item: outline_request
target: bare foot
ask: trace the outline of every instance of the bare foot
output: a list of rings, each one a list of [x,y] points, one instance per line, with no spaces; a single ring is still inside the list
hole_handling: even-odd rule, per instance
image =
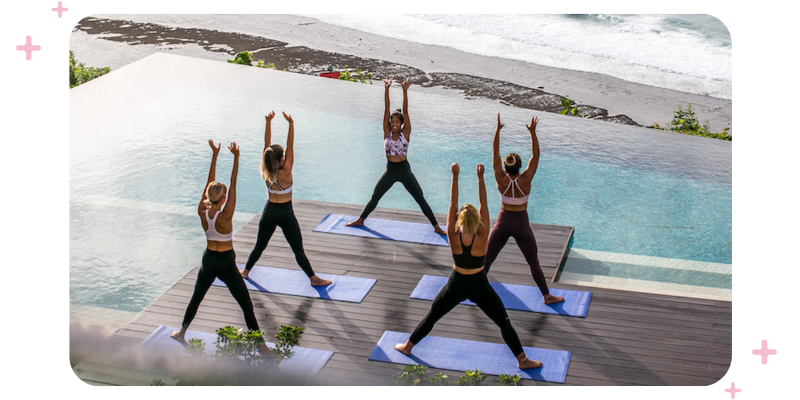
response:
[[[332,284],[332,281],[322,279],[315,275],[313,275],[310,279],[311,285],[315,287],[323,286],[327,286]]]
[[[185,331],[181,329],[182,330],[175,331],[170,334],[170,337],[180,342],[185,342]]]
[[[434,227],[434,231],[438,234],[442,235],[446,235],[446,232],[442,230],[440,226],[439,225],[435,225]]]
[[[550,294],[544,296],[544,303],[547,305],[559,303],[564,301],[564,298],[559,296],[554,296]]]
[[[265,344],[264,344],[260,346],[259,346],[258,350],[259,354],[259,358],[265,359],[268,358],[275,358],[275,354],[274,351]]]
[[[357,220],[347,223],[346,226],[363,226],[364,224],[364,219],[360,218],[357,219]]]
[[[395,349],[407,356],[411,356],[411,349],[415,346],[409,341],[405,342],[407,343],[401,344],[397,344],[395,345]]]
[[[541,362],[533,360],[528,359],[527,357],[524,357],[520,360],[518,360],[518,368],[523,369],[533,369],[540,368],[544,365]]]
[[[239,271],[241,275],[244,279],[248,279],[249,275],[249,271],[246,269],[244,269]]]

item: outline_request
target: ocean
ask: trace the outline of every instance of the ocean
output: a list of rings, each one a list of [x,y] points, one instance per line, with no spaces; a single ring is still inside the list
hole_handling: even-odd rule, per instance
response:
[[[443,46],[478,55],[510,59],[547,66],[602,74],[637,83],[731,100],[732,46],[729,30],[719,19],[709,15],[622,15],[600,14],[578,15],[486,15],[464,14],[429,15],[327,15],[303,15],[326,23],[382,36],[423,44]]]

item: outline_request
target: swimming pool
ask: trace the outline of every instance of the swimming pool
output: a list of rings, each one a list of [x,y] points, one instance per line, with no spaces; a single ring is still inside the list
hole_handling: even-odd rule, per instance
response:
[[[383,84],[366,85],[158,53],[70,91],[70,299],[71,303],[138,312],[197,264],[203,247],[203,233],[197,228],[196,205],[205,182],[210,153],[206,139],[239,143],[241,150],[235,230],[263,208],[266,197],[258,170],[263,142],[264,114],[274,109],[278,115],[273,123],[273,141],[284,144],[287,126],[279,111],[291,113],[296,125],[295,197],[304,199],[365,205],[386,163],[382,148]],[[697,288],[730,289],[731,239],[731,143],[537,112],[541,119],[538,129],[542,155],[528,209],[533,222],[575,226],[573,249],[564,271],[576,280],[599,275],[652,282],[662,281]],[[412,87],[409,101],[414,132],[408,158],[434,212],[446,213],[449,193],[449,165],[455,161],[471,172],[477,162],[491,166],[491,140],[498,111],[503,115],[501,153],[519,152],[526,161],[531,154],[526,124],[530,122],[531,111],[511,108],[489,100],[466,100],[431,89]],[[388,192],[379,206],[419,210],[410,195],[399,187]],[[233,158],[223,149],[217,167],[217,179],[227,183]],[[464,201],[477,202],[474,180],[463,180]],[[488,195],[492,218],[499,209],[499,196]],[[393,107],[401,105],[401,90],[392,90]],[[690,271],[676,283],[676,271]]]

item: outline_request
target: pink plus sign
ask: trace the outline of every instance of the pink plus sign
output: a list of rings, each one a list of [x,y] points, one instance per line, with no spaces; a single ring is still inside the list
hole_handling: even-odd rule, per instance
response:
[[[777,354],[777,351],[773,349],[768,349],[767,346],[767,342],[766,340],[762,340],[762,345],[761,349],[756,349],[752,351],[752,354],[756,355],[760,355],[762,358],[762,364],[767,364],[767,358],[769,355],[773,355]]]
[[[68,11],[68,8],[63,8],[62,6],[62,2],[60,1],[58,2],[58,6],[59,7],[50,9],[53,11],[57,11],[59,15],[59,18],[61,18],[64,11]]]
[[[41,50],[41,46],[37,45],[32,45],[31,38],[32,37],[28,36],[26,38],[26,44],[24,45],[19,45],[15,48],[19,51],[25,51],[26,53],[26,59],[29,60],[31,59],[31,55],[32,51],[37,51]]]
[[[731,399],[735,399],[735,397],[736,393],[740,392],[743,390],[735,388],[735,383],[732,383],[730,389],[725,389],[725,391],[731,393]]]

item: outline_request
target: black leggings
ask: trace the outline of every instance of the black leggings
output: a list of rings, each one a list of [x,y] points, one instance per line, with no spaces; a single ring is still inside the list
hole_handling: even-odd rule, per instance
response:
[[[399,162],[387,161],[387,169],[378,181],[376,185],[371,199],[360,216],[361,219],[366,219],[372,211],[376,208],[379,201],[388,190],[392,187],[395,182],[401,182],[420,207],[423,213],[429,220],[432,225],[438,225],[435,217],[430,207],[424,198],[422,190],[417,180],[411,170],[410,165],[407,160]]]
[[[277,203],[267,202],[262,212],[259,224],[256,244],[249,256],[246,265],[246,269],[250,271],[266,248],[276,228],[281,227],[284,235],[295,255],[297,263],[309,278],[315,275],[308,259],[304,252],[302,241],[302,237],[299,225],[293,211],[292,203],[290,201],[285,203]]]
[[[471,275],[464,275],[453,271],[447,283],[438,294],[434,300],[430,310],[411,335],[409,341],[415,345],[423,338],[429,334],[435,323],[462,301],[468,299],[475,303],[495,324],[499,326],[504,340],[515,356],[517,356],[524,352],[517,334],[511,324],[502,301],[491,286],[484,271]]]
[[[240,273],[235,263],[235,255],[234,250],[219,252],[206,249],[203,255],[201,266],[198,273],[193,295],[187,307],[182,325],[185,330],[195,317],[199,306],[216,277],[225,283],[243,311],[246,324],[249,330],[259,330],[253,307],[248,290]]]

